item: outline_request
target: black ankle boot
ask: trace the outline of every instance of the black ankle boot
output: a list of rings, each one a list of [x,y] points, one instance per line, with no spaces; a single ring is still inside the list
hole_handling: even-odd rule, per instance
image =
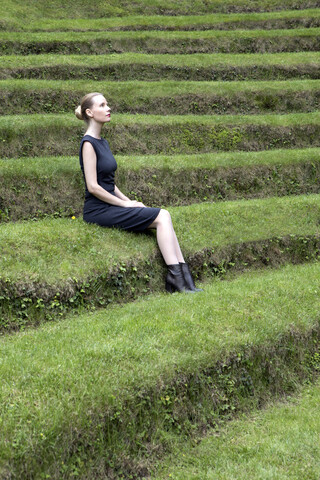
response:
[[[187,264],[185,263],[179,262],[181,266],[181,268],[185,281],[187,288],[192,291],[195,292],[203,291],[203,289],[196,288],[194,282],[189,268]]]
[[[193,293],[188,287],[186,284],[182,271],[181,265],[179,264],[170,264],[172,265],[167,265],[168,269],[168,273],[167,274],[165,287],[166,289],[169,293],[173,293],[175,291],[189,293]]]

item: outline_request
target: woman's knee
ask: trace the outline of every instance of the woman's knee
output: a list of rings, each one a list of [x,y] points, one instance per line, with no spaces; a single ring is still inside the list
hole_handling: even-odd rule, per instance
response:
[[[159,219],[161,223],[171,223],[171,216],[169,211],[165,209],[161,209],[159,215]]]
[[[168,210],[164,209],[161,209],[158,215],[155,220],[154,219],[153,225],[157,226],[166,224],[171,223],[171,216]]]

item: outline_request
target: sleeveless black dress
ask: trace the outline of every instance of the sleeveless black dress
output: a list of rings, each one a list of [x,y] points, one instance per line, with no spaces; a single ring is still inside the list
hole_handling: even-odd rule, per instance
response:
[[[89,223],[94,223],[106,227],[115,227],[131,231],[140,232],[146,229],[155,219],[160,212],[160,208],[144,207],[125,207],[113,205],[105,202],[90,193],[87,188],[83,164],[82,151],[83,144],[86,140],[91,143],[95,151],[97,158],[97,181],[99,185],[112,195],[115,195],[114,188],[114,176],[117,168],[117,164],[106,139],[102,138],[98,139],[89,135],[85,135],[81,140],[79,155],[80,164],[85,183],[85,199],[83,211],[83,219]]]

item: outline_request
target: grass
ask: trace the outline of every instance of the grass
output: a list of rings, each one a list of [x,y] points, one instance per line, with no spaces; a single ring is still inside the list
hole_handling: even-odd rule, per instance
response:
[[[86,309],[101,307],[112,303],[136,300],[140,296],[163,289],[164,264],[157,246],[154,231],[147,234],[136,234],[115,229],[105,229],[96,225],[89,225],[79,219],[48,219],[35,222],[26,222],[3,224],[0,230],[0,241],[2,252],[0,268],[5,274],[0,277],[1,313],[0,331],[6,332],[63,318],[68,311],[80,312]],[[202,278],[223,275],[229,270],[240,271],[268,266],[275,267],[289,262],[297,264],[319,259],[319,195],[302,196],[231,202],[216,204],[206,203],[170,209],[182,250],[195,275]]]
[[[150,64],[154,66],[161,65],[169,66],[177,68],[180,67],[204,68],[222,66],[235,66],[233,67],[258,65],[262,66],[269,65],[281,65],[286,66],[316,64],[320,58],[320,52],[299,52],[268,54],[194,54],[186,55],[154,54],[132,53],[112,54],[107,56],[99,55],[54,55],[46,54],[22,56],[20,55],[6,55],[2,57],[1,66],[2,72],[6,71],[9,75],[11,69],[18,68],[30,68],[68,65],[69,66],[82,66],[85,64],[93,68],[106,65],[128,65],[133,64],[146,65]]]
[[[318,382],[315,386],[309,386],[303,389],[297,397],[292,397],[282,404],[272,402],[265,411],[258,412],[229,423],[227,428],[215,435],[210,435],[197,446],[193,443],[185,442],[179,442],[178,447],[170,457],[170,461],[164,462],[165,467],[161,469],[150,478],[177,480],[188,479],[233,480],[246,478],[250,480],[264,480],[268,478],[275,478],[283,480],[317,480],[320,475],[320,452],[318,439],[320,431],[318,412],[320,397],[320,386]]]
[[[320,80],[254,81],[226,81],[222,82],[194,81],[128,81],[124,82],[104,81],[67,80],[62,82],[58,80],[10,79],[12,80],[0,80],[0,93],[3,99],[0,108],[1,115],[33,113],[69,113],[80,100],[83,95],[91,91],[99,91],[105,94],[114,113],[134,113],[183,114],[194,114],[198,115],[212,113],[220,114],[233,113],[260,113],[281,112],[286,113],[295,112],[312,111],[318,108],[320,94]]]
[[[202,115],[200,116],[188,115],[181,116],[177,115],[143,115],[117,114],[112,116],[112,123],[119,125],[124,125],[128,126],[137,124],[142,126],[153,125],[171,126],[178,125],[188,125],[192,124],[205,126],[208,125],[267,125],[281,127],[288,127],[302,125],[317,125],[320,118],[320,112],[312,112],[310,113],[300,113],[284,115],[271,114],[267,115]],[[15,131],[22,132],[35,129],[39,130],[40,125],[46,128],[53,128],[60,125],[63,129],[66,127],[74,127],[81,124],[73,114],[53,114],[49,115],[36,114],[32,115],[8,115],[0,118],[0,130],[7,132],[8,138],[13,137]],[[113,128],[110,124],[109,129]]]
[[[200,52],[205,53],[250,53],[316,51],[319,43],[319,28],[304,28],[306,29],[268,30],[207,31],[179,32],[135,32],[47,32],[43,33],[17,32],[5,32],[1,34],[0,51],[2,55],[58,53],[71,54],[100,54],[128,52],[165,53],[177,53],[188,54]]]
[[[295,22],[317,22],[320,17],[320,8],[308,8],[310,9],[277,11],[258,13],[249,13],[223,14],[219,13],[202,15],[171,16],[159,15],[142,15],[138,16],[128,15],[121,17],[108,16],[101,18],[57,18],[42,18],[39,20],[35,17],[27,23],[19,22],[15,21],[12,17],[3,21],[3,25],[7,27],[22,31],[73,31],[106,30],[110,31],[120,29],[172,29],[176,30],[210,28],[219,28],[223,29],[239,27],[244,28],[255,28],[256,24],[261,28],[269,24],[276,25],[280,22],[285,25],[288,23],[288,29]]]
[[[2,44],[9,42],[29,43],[70,42],[91,42],[95,40],[102,40],[109,41],[118,40],[132,42],[153,40],[170,42],[172,40],[184,41],[193,40],[213,40],[236,39],[254,39],[265,38],[269,39],[282,37],[284,36],[297,38],[302,37],[318,37],[320,33],[320,28],[297,28],[295,29],[254,30],[221,31],[217,30],[205,31],[191,31],[187,32],[181,31],[171,31],[164,33],[157,31],[142,31],[112,32],[107,31],[103,32],[35,32],[15,32],[5,31],[1,33],[1,40]]]
[[[169,155],[117,156],[117,160],[118,168],[125,171],[124,177],[128,172],[133,171],[141,174],[145,169],[158,170],[165,169],[171,173],[179,172],[196,168],[210,169],[223,168],[264,166],[274,166],[294,164],[299,164],[305,162],[319,162],[320,148],[311,148],[309,149],[279,150],[255,152],[228,152],[188,155]],[[13,179],[15,175],[23,174],[22,176],[40,179],[42,175],[47,175],[52,179],[59,175],[64,176],[69,174],[72,175],[79,173],[79,161],[78,157],[68,157],[61,156],[57,157],[37,157],[4,159],[0,159],[0,174],[9,181]],[[121,173],[117,171],[116,175]]]
[[[4,27],[16,27],[34,21],[45,19],[70,19],[112,17],[132,15],[177,15],[204,14],[220,12],[224,13],[231,12],[241,12],[283,10],[296,9],[300,10],[317,7],[319,3],[315,0],[304,0],[303,2],[295,0],[283,0],[280,6],[276,0],[260,0],[256,2],[253,7],[243,0],[213,0],[209,3],[205,5],[199,0],[195,0],[191,6],[188,0],[179,1],[171,0],[144,0],[138,3],[133,3],[129,5],[126,1],[111,0],[107,3],[88,6],[86,2],[82,0],[62,2],[59,0],[54,0],[49,3],[42,0],[38,1],[32,0],[26,5],[21,1],[8,0],[5,5],[1,6],[0,13]]]
[[[117,114],[112,116],[112,122],[108,128],[108,139],[114,154],[178,154],[206,153],[211,151],[250,150],[265,150],[283,148],[306,148],[319,146],[319,112],[284,115],[184,115],[143,115]],[[53,155],[71,155],[78,151],[80,140],[84,132],[84,123],[78,121],[74,115],[55,114],[9,115],[0,118],[0,153],[2,157]]]
[[[162,54],[147,54],[126,52],[121,54],[99,55],[63,55],[59,54],[17,55],[3,55],[0,73],[0,79],[15,78],[64,79],[81,78],[99,80],[157,80],[161,79],[202,80],[246,80],[250,79],[277,80],[292,78],[319,78],[319,52],[301,52],[268,54],[231,54],[223,53],[209,54],[203,53],[184,55]]]
[[[2,255],[0,259],[0,271],[5,272],[5,278],[15,281],[39,281],[58,285],[73,278],[85,279],[89,276],[96,275],[112,269],[113,264],[133,258],[138,261],[150,257],[157,249],[153,236],[122,232],[116,229],[105,229],[96,225],[88,225],[80,219],[48,219],[37,222],[24,222],[1,225],[0,242],[2,246]],[[178,237],[187,256],[206,248],[221,248],[231,244],[252,241],[291,234],[300,235],[313,235],[319,232],[318,226],[320,210],[319,194],[222,203],[218,204],[205,203],[182,207],[170,208]]]
[[[190,204],[208,200],[214,201],[308,193],[319,193],[319,177],[320,171],[319,148],[301,150],[282,150],[255,152],[244,152],[185,155],[170,155],[121,156],[117,157],[118,169],[116,175],[116,183],[127,196],[143,201],[149,206],[169,205],[173,206]],[[68,217],[82,214],[84,187],[82,175],[77,157],[31,157],[0,160],[0,175],[3,181],[0,221],[42,218],[47,215]]]
[[[35,92],[39,92],[46,91],[55,95],[59,93],[69,95],[75,91],[80,96],[90,91],[101,91],[109,98],[114,98],[118,97],[129,104],[138,100],[143,101],[150,98],[156,97],[165,98],[169,96],[198,94],[209,95],[234,95],[240,92],[244,94],[252,94],[265,92],[269,94],[273,93],[278,94],[282,92],[291,93],[311,91],[318,91],[320,88],[320,80],[316,79],[295,79],[284,81],[219,81],[215,82],[209,81],[185,81],[161,80],[152,82],[140,81],[121,81],[117,82],[111,81],[71,80],[65,80],[9,79],[11,80],[0,80],[0,91],[7,93],[12,92],[19,94]]]
[[[256,405],[276,392],[292,391],[310,373],[309,358],[315,341],[306,338],[319,323],[319,263],[295,267],[290,266],[275,272],[247,274],[230,282],[214,282],[198,295],[154,295],[133,305],[111,308],[92,315],[84,315],[0,340],[1,359],[1,404],[0,471],[4,477],[9,473],[15,478],[39,478],[45,474],[60,480],[68,478],[77,471],[81,478],[114,478],[113,473],[139,473],[139,467],[148,465],[147,457],[153,457],[152,451],[162,453],[169,448],[173,437],[181,434],[190,435],[204,424],[208,426],[238,409]],[[252,380],[252,388],[246,389],[242,379],[245,371]],[[262,379],[262,369],[267,377],[265,383]],[[271,357],[276,367],[268,364]],[[242,388],[234,388],[239,381]]]

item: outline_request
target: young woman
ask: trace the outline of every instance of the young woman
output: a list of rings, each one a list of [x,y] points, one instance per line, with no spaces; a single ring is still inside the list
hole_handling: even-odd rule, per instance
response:
[[[114,182],[114,175],[117,168],[117,163],[111,152],[107,140],[101,137],[101,130],[103,125],[111,120],[110,109],[104,96],[100,93],[94,92],[86,95],[81,99],[81,103],[75,110],[76,117],[86,123],[86,131],[81,141],[79,155],[80,165],[85,179],[85,200],[83,214],[83,219],[89,223],[94,223],[106,227],[115,227],[131,231],[140,232],[149,229],[156,229],[157,242],[168,269],[166,280],[166,290],[171,293],[175,291],[189,293],[202,290],[196,289],[188,266],[185,262],[172,224],[170,213],[164,209],[147,207],[141,202],[131,200],[121,192]]]

